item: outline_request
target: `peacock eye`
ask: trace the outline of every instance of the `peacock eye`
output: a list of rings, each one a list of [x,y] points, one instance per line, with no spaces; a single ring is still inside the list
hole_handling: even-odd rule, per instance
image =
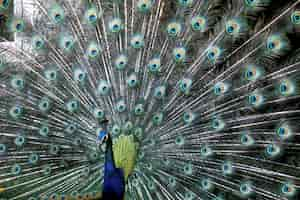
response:
[[[80,105],[79,101],[75,100],[71,100],[67,102],[66,105],[66,109],[70,112],[72,113],[75,112],[79,110]]]
[[[191,7],[194,1],[195,0],[177,0],[178,4],[182,7],[186,8],[187,7]]]
[[[168,24],[167,27],[167,31],[168,35],[172,37],[176,37],[179,36],[182,30],[182,27],[180,23],[176,22],[172,22]]]
[[[21,106],[16,105],[12,107],[11,107],[9,111],[9,115],[14,119],[16,119],[20,118],[23,112],[23,108]]]
[[[294,185],[290,183],[284,183],[281,188],[281,192],[284,196],[289,197],[291,197],[295,195],[296,191],[295,185]]]
[[[190,124],[193,123],[194,119],[195,121],[196,115],[194,113],[189,111],[190,112],[185,112],[183,115],[183,120],[186,124]]]
[[[0,1],[0,9],[4,9],[5,10],[9,7],[10,3],[10,0],[4,0]]]
[[[241,31],[241,25],[239,21],[235,19],[233,19],[226,22],[226,28],[225,28],[227,33],[230,35],[238,35]]]
[[[255,107],[258,107],[263,104],[264,100],[263,96],[259,93],[255,92],[253,93],[248,96],[248,100],[249,104]]]
[[[13,164],[15,165],[12,165],[11,169],[11,173],[14,175],[20,175],[22,171],[22,169],[21,165],[17,164]]]
[[[173,55],[174,61],[178,63],[184,62],[186,58],[186,49],[183,47],[178,47],[174,48],[172,53]]]
[[[220,59],[221,55],[222,52],[220,48],[215,46],[211,46],[213,47],[209,47],[206,54],[207,54],[207,57],[210,62],[215,63],[219,60],[217,59]]]
[[[300,11],[294,11],[291,15],[291,20],[293,24],[298,25],[300,24]]]
[[[116,112],[117,110],[120,114],[121,113],[125,111],[127,107],[124,100],[121,100],[117,102],[116,107]]]
[[[293,82],[289,80],[282,80],[279,85],[279,91],[281,95],[286,96],[292,95],[295,91],[295,86]]]
[[[53,5],[49,11],[49,15],[53,23],[54,22],[55,24],[59,24],[63,22],[65,17],[64,11],[58,4],[54,4],[56,5]]]
[[[273,158],[277,156],[281,153],[281,149],[278,145],[274,144],[268,144],[266,147],[266,155],[271,158]]]
[[[154,97],[158,99],[163,99],[166,95],[166,91],[167,89],[165,85],[161,85],[163,86],[159,86],[155,88],[154,93]]]
[[[150,11],[151,7],[152,9],[153,4],[153,0],[138,0],[137,5],[138,10],[143,13]]]
[[[136,73],[132,73],[132,75],[131,73],[127,79],[127,84],[130,88],[134,88],[138,86],[139,81],[138,80],[137,74]]]
[[[97,22],[98,18],[98,13],[96,8],[93,7],[87,10],[85,15],[85,19],[88,23],[93,25]]]
[[[192,85],[193,81],[191,80],[193,79],[185,78],[179,81],[179,88],[180,92],[185,93],[183,94],[188,95],[190,92]]]
[[[97,90],[100,95],[104,95],[104,96],[109,94],[110,90],[111,90],[111,86],[109,85],[107,81],[103,80],[101,80],[98,86]]]
[[[20,147],[24,145],[25,143],[25,137],[20,135],[19,135],[15,138],[14,142],[17,147]]]
[[[35,50],[39,50],[43,48],[45,44],[44,39],[40,36],[34,36],[32,39],[32,46]]]
[[[247,183],[242,183],[240,186],[240,191],[243,196],[249,196],[252,192],[252,188],[250,183],[246,182]]]
[[[7,149],[6,145],[1,143],[0,144],[0,154],[5,153]]]
[[[86,51],[88,57],[92,59],[96,58],[101,52],[102,51],[100,46],[95,42],[91,42],[88,46],[88,47]]]
[[[23,77],[18,75],[17,75],[12,78],[10,83],[12,88],[17,90],[21,90],[24,89],[25,85],[25,81]]]
[[[123,29],[123,25],[122,22],[120,18],[113,18],[109,23],[108,25],[109,29],[110,32],[114,33],[118,33]]]
[[[254,139],[249,134],[245,133],[243,135],[242,133],[240,140],[242,145],[246,146],[250,146],[254,144]]]
[[[37,163],[39,160],[39,155],[34,153],[33,153],[29,155],[28,162],[31,164],[37,164]]]
[[[206,30],[207,26],[207,21],[205,17],[201,16],[194,16],[191,20],[190,22],[191,26],[194,31],[199,31],[204,32]]]
[[[227,92],[229,87],[228,86],[228,85],[223,82],[219,82],[215,84],[214,87],[214,94],[218,96],[226,93]]]
[[[67,35],[62,35],[59,39],[59,46],[64,52],[68,52],[72,51],[75,44],[75,40],[73,36]]]
[[[136,35],[133,35],[130,41],[130,43],[131,47],[135,49],[139,49],[143,47],[144,45],[144,39],[143,35],[139,34],[134,34]]]
[[[115,59],[114,64],[115,68],[119,70],[121,70],[125,69],[125,66],[126,68],[128,62],[128,58],[127,56],[122,54],[123,55],[120,55]]]
[[[158,73],[160,71],[161,63],[160,58],[158,57],[154,57],[156,58],[153,58],[149,61],[148,66],[149,72],[154,73]]]

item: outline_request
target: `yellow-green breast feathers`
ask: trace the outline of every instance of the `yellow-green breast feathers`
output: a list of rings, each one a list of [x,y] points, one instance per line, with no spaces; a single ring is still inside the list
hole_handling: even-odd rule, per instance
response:
[[[113,150],[115,163],[117,167],[123,169],[125,178],[126,182],[128,177],[131,174],[134,168],[135,164],[138,146],[138,144],[134,142],[134,137],[131,135],[121,135],[114,141],[113,146]]]

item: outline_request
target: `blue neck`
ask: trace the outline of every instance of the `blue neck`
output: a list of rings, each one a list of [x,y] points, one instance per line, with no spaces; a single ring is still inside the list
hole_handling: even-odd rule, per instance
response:
[[[109,173],[108,174],[112,172],[116,169],[114,160],[112,144],[112,141],[110,137],[108,137],[108,139],[106,143],[107,147],[106,146],[105,159],[105,174]]]

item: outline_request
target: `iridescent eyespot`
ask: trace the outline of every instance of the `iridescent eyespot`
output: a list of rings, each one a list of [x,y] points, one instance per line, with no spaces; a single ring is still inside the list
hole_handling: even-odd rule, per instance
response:
[[[209,47],[206,54],[209,61],[213,63],[217,62],[218,60],[219,58],[220,60],[221,54],[222,52],[220,48],[216,46],[211,46],[213,47]]]
[[[39,155],[34,153],[33,153],[29,155],[28,162],[31,164],[37,164],[37,163],[39,160]]]
[[[257,2],[257,0],[244,0],[245,4],[249,6],[255,6]]]
[[[163,121],[164,116],[163,113],[159,112],[160,113],[155,113],[152,117],[152,123],[155,125],[160,125]]]
[[[173,176],[169,176],[168,181],[168,186],[172,188],[176,186],[177,184],[176,178]]]
[[[291,20],[293,24],[298,25],[300,24],[300,11],[294,11],[291,15]]]
[[[183,172],[187,175],[192,175],[193,173],[193,164],[191,163],[186,163],[183,167]]]
[[[140,104],[137,104],[134,109],[134,113],[136,116],[140,116],[144,114],[144,106],[141,102]]]
[[[123,100],[121,100],[117,102],[116,105],[115,110],[120,113],[124,112],[125,111],[127,107],[125,101]]]
[[[109,85],[108,82],[104,80],[101,80],[98,86],[97,90],[100,95],[108,95],[111,89],[110,83]]]
[[[23,77],[19,75],[17,75],[13,77],[10,82],[11,87],[16,90],[23,90],[25,86],[25,81]]]
[[[284,183],[281,188],[281,193],[285,196],[290,197],[294,196],[296,192],[296,188],[295,185],[294,185],[291,183]]]
[[[73,134],[77,131],[77,127],[74,123],[70,123],[69,125],[68,123],[65,129],[65,132],[69,134]]]
[[[168,24],[167,27],[167,32],[169,36],[175,37],[179,36],[182,30],[182,25],[180,23],[176,22],[172,22]]]
[[[11,32],[19,33],[24,31],[25,27],[25,23],[23,19],[13,19],[10,25],[10,28]]]
[[[163,86],[159,86],[155,88],[154,93],[154,97],[158,99],[162,99],[166,96],[166,92],[167,88],[165,85],[161,85]]]
[[[119,135],[121,133],[121,129],[119,125],[115,124],[114,124],[112,128],[112,135],[115,136]]]
[[[114,62],[114,67],[115,65],[116,69],[121,70],[125,69],[126,65],[127,67],[128,60],[127,56],[123,54],[120,55],[116,58]]]
[[[43,112],[47,112],[50,108],[50,100],[47,98],[43,98],[39,101],[38,106],[39,110]]]
[[[266,155],[271,158],[277,157],[281,152],[281,150],[280,146],[279,146],[276,144],[268,144],[266,147]]]
[[[86,72],[85,72],[81,69],[80,68],[76,68],[75,70],[74,68],[73,74],[73,78],[76,82],[80,83],[84,83],[84,82],[86,79]]]
[[[178,63],[184,62],[186,58],[186,49],[183,47],[178,47],[174,48],[172,53],[173,55],[174,61]]]
[[[131,47],[135,49],[139,49],[143,47],[144,45],[144,39],[143,35],[139,34],[134,34],[136,35],[133,35],[130,41],[130,43]]]
[[[259,93],[255,92],[253,93],[248,96],[248,100],[249,104],[255,107],[257,107],[263,104],[264,100],[264,97]]]
[[[54,4],[56,5],[53,5],[49,12],[49,15],[51,19],[54,23],[59,24],[63,22],[65,17],[64,11],[58,4]]]
[[[97,22],[99,16],[97,15],[99,15],[96,8],[95,7],[91,7],[93,8],[88,9],[85,14],[85,19],[88,23],[93,25],[94,24]]]
[[[109,22],[108,27],[109,27],[109,31],[113,33],[117,33],[119,32],[123,29],[123,25],[121,19],[119,18],[114,18]]]
[[[17,164],[13,164],[15,165],[12,165],[11,169],[11,173],[14,175],[20,175],[22,171],[22,169],[21,165]]]
[[[244,182],[246,183],[242,183],[240,186],[240,191],[243,196],[249,196],[252,192],[252,188],[250,183],[248,182]]]
[[[0,9],[6,10],[9,6],[10,4],[10,0],[3,0],[1,1],[0,2]]]
[[[73,36],[68,35],[64,35],[60,37],[59,40],[59,47],[65,52],[70,52],[73,48],[75,44],[75,40]]]
[[[156,58],[153,58],[149,61],[148,66],[149,71],[152,73],[158,73],[160,70],[161,66],[161,62],[159,57],[154,57]]]
[[[289,139],[293,134],[292,131],[287,123],[284,123],[282,124],[277,128],[276,133],[279,137],[283,140]]]
[[[184,137],[180,135],[181,136],[177,136],[175,139],[175,144],[180,147],[184,145],[185,143],[185,138]]]
[[[208,191],[212,190],[213,186],[211,179],[207,178],[203,178],[201,181],[201,188],[206,191]]]
[[[79,101],[75,100],[71,100],[66,103],[66,108],[68,111],[73,113],[74,112],[78,111],[80,106],[80,105]]]
[[[193,5],[194,0],[177,0],[178,4],[181,6],[187,8],[185,7],[189,7]]]
[[[213,118],[212,123],[212,127],[215,131],[219,131],[223,129],[225,126],[225,122],[221,119],[217,118]]]
[[[21,135],[19,135],[15,138],[14,142],[17,147],[21,147],[22,146],[25,144],[25,137]]]
[[[7,148],[5,144],[0,143],[0,154],[5,153],[7,150]]]
[[[190,23],[193,30],[195,31],[199,31],[204,32],[207,28],[207,21],[205,17],[201,16],[196,16],[192,18]]]
[[[180,92],[181,92],[187,95],[189,94],[192,86],[193,81],[191,80],[193,79],[185,78],[179,81],[179,88]]]
[[[53,155],[57,155],[59,153],[60,147],[57,145],[51,144],[49,147],[49,153]]]
[[[246,80],[250,81],[254,81],[258,79],[261,75],[262,74],[261,70],[257,67],[253,65],[249,65],[247,66],[246,67],[244,72],[244,76]]]
[[[123,124],[123,128],[127,133],[130,132],[133,128],[133,123],[130,121],[126,121],[124,125]]]
[[[187,113],[186,111],[183,115],[183,119],[184,123],[189,124],[190,124],[195,120],[196,116],[193,112],[189,111]]]
[[[45,44],[45,43],[44,39],[40,36],[34,36],[32,39],[32,46],[35,50],[39,50],[43,48],[44,48]]]
[[[134,133],[135,136],[139,139],[141,139],[143,135],[143,129],[140,127],[136,127],[138,128],[135,128],[133,133]],[[141,150],[140,152],[142,152]]]
[[[138,10],[141,12],[147,12],[151,9],[153,4],[153,0],[138,0],[137,5]]]
[[[138,86],[139,82],[138,78],[136,73],[131,73],[133,74],[130,74],[126,81],[129,88],[134,88]]]
[[[224,94],[228,91],[229,87],[226,83],[222,82],[219,82],[215,84],[214,87],[214,94],[218,96]]]
[[[281,35],[277,34],[272,34],[274,35],[270,35],[267,39],[266,46],[268,51],[272,53],[279,54],[281,54],[289,49],[289,43],[287,38]]]
[[[286,96],[292,95],[295,91],[295,85],[291,80],[285,79],[287,80],[282,80],[279,85],[279,91],[281,95]]]
[[[49,126],[45,125],[42,125],[39,129],[39,134],[42,136],[47,137],[49,134],[50,130]]]
[[[98,56],[101,52],[101,47],[95,42],[91,42],[88,47],[87,50],[87,52],[86,52],[89,58],[93,59],[97,57],[98,57]]]
[[[20,118],[23,113],[23,108],[20,106],[16,105],[12,107],[11,107],[9,111],[9,115],[14,119],[16,119]]]
[[[252,136],[246,133],[244,134],[242,134],[240,140],[242,145],[247,146],[247,147],[253,145],[255,142]]]
[[[206,145],[202,146],[200,149],[200,153],[201,157],[208,157],[213,155],[213,150],[211,149],[212,148]]]
[[[241,24],[235,19],[233,19],[226,22],[226,28],[225,28],[227,33],[230,35],[236,35],[240,33],[241,29]]]
[[[191,191],[186,191],[184,195],[184,200],[194,200],[196,197],[195,193],[194,193]]]
[[[58,74],[57,69],[46,69],[44,72],[44,74],[45,78],[49,81],[56,81],[58,77]]]
[[[93,112],[93,116],[97,119],[102,120],[100,119],[104,119],[105,115],[105,114],[104,110],[98,108],[94,108]]]
[[[232,162],[228,161],[225,161],[222,165],[222,167],[221,168],[224,175],[231,175],[233,172]]]

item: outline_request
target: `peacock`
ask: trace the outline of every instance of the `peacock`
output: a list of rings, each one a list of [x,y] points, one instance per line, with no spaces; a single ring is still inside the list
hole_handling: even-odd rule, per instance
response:
[[[300,199],[300,0],[0,0],[1,25],[0,48],[0,200],[61,200],[70,199],[151,200],[281,200]]]

